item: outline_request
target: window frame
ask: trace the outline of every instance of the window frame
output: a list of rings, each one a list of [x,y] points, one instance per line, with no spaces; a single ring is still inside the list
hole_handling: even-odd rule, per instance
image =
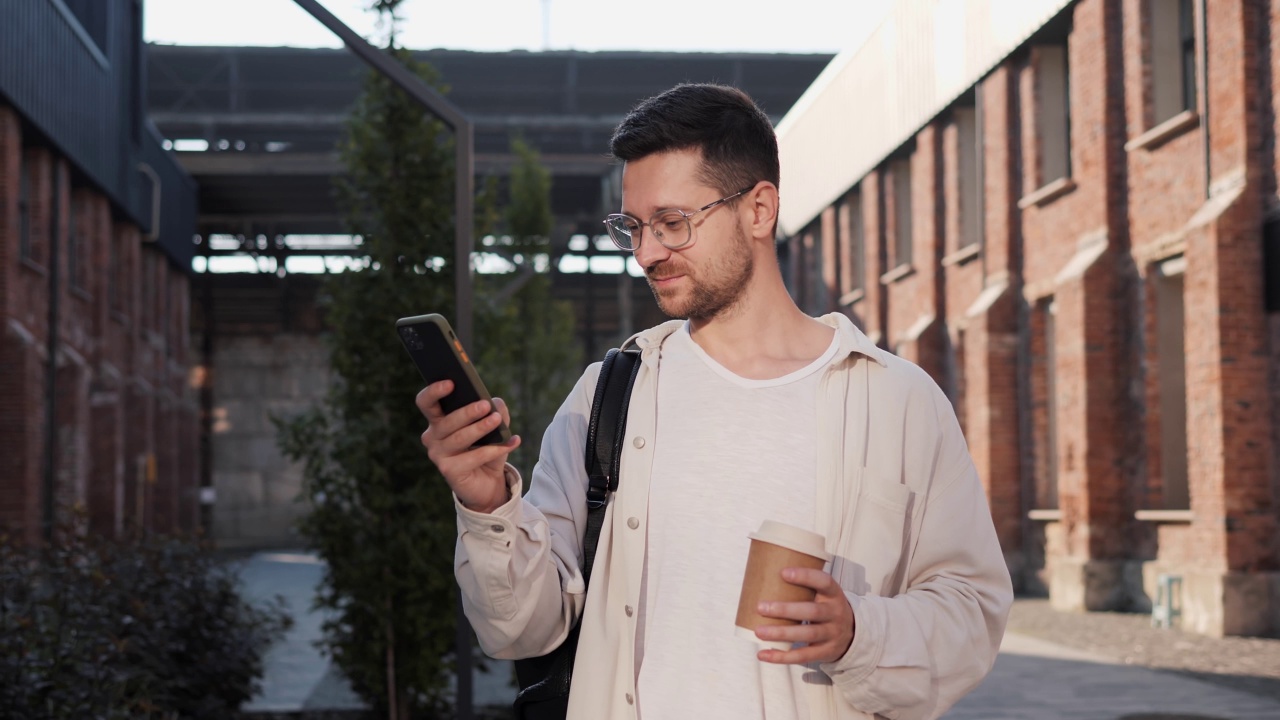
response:
[[[957,142],[956,153],[957,201],[956,205],[959,215],[957,219],[958,236],[955,250],[959,252],[982,247],[984,205],[985,195],[981,146],[982,129],[981,124],[982,116],[976,102],[972,105],[959,105],[953,111]],[[972,125],[966,129],[965,116]],[[969,150],[966,154],[966,136]]]
[[[840,276],[840,306],[850,305],[861,299],[866,287],[865,230],[865,223],[861,185],[857,185],[839,201],[837,208],[837,223]]]
[[[893,270],[913,267],[914,253],[913,192],[913,177],[912,158],[914,154],[913,149],[890,157],[888,165],[892,195],[894,232],[893,243]]]
[[[1037,45],[1033,67],[1035,103],[1035,131],[1037,156],[1035,188],[1044,188],[1063,180],[1071,180],[1074,171],[1072,158],[1073,154],[1070,51],[1069,39],[1059,43],[1042,43]],[[1061,54],[1060,75],[1056,72],[1053,80],[1061,80],[1060,88],[1054,87],[1051,97],[1047,82],[1050,70],[1047,61],[1051,54]],[[1057,129],[1049,122],[1061,117],[1061,139],[1051,151],[1061,154],[1055,157],[1053,165],[1061,165],[1061,169],[1051,166],[1049,159],[1050,147],[1049,140],[1058,138]],[[1051,98],[1061,101],[1061,107],[1046,102]]]

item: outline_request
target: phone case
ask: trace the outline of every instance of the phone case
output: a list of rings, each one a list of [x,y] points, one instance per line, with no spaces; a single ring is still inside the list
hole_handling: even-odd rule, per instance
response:
[[[440,400],[440,404],[446,414],[481,400],[491,400],[491,397],[447,320],[438,313],[398,319],[396,326],[402,342],[426,383],[430,384],[447,379],[454,382],[454,391]],[[500,444],[511,438],[510,429],[504,423],[478,441],[475,445]]]

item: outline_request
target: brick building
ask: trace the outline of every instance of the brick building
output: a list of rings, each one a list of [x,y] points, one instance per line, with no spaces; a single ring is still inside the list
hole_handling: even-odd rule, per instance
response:
[[[1280,99],[1280,3],[1233,0],[982,0],[966,3],[902,0],[862,49],[839,56],[779,126],[783,170],[780,250],[794,294],[810,312],[847,312],[881,345],[924,366],[953,399],[989,496],[997,531],[1021,591],[1046,593],[1063,610],[1148,609],[1163,584],[1181,605],[1183,627],[1206,634],[1280,633],[1280,301],[1280,199],[1277,195],[1277,109]]]
[[[198,518],[198,411],[188,377],[188,278],[195,225],[195,185],[165,150],[146,116],[141,2],[137,0],[13,0],[0,5],[0,321],[0,525],[28,542],[38,542],[47,523],[71,504],[86,506],[93,529],[115,535],[132,523],[166,531],[192,529]]]

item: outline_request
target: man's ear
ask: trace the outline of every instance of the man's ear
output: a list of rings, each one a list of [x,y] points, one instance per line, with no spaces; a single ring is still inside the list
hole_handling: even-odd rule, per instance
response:
[[[767,239],[772,243],[777,222],[779,206],[779,195],[777,187],[773,183],[766,181],[762,181],[751,191],[746,196],[746,203],[751,213],[751,234],[754,239]]]

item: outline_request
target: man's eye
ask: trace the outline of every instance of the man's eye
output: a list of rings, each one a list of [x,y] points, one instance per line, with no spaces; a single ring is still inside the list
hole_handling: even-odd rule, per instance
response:
[[[684,217],[677,214],[674,214],[661,217],[658,222],[663,232],[677,232],[681,230],[684,224]]]

